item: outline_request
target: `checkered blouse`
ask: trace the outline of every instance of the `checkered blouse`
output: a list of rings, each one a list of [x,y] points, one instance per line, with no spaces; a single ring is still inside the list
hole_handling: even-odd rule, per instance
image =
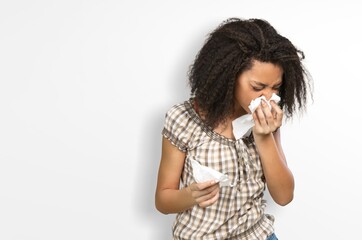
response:
[[[174,239],[216,239],[265,240],[273,231],[274,217],[263,213],[267,203],[263,198],[263,192],[265,188],[265,181],[260,160],[252,137],[236,140],[229,139],[215,132],[203,123],[193,107],[193,98],[174,106],[167,112],[164,127],[162,134],[181,150],[186,153],[186,157],[180,183],[185,187],[194,182],[190,158],[194,158],[202,165],[210,167],[229,176],[235,187],[221,187],[218,201],[207,208],[202,208],[196,205],[190,209],[177,214],[173,227],[173,233]]]

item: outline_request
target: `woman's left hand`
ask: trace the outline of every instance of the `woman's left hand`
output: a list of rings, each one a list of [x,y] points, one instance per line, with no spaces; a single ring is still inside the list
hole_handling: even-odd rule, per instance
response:
[[[260,105],[253,114],[253,117],[255,124],[253,128],[253,133],[257,135],[267,135],[274,132],[275,131],[282,125],[283,113],[281,109],[274,101],[270,101],[272,108],[270,109],[266,102],[263,99]]]

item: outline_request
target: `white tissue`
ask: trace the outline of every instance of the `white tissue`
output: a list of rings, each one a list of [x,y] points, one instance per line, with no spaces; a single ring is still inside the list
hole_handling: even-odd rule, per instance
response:
[[[272,100],[276,103],[278,103],[280,101],[280,97],[274,93],[273,93],[270,99],[268,100],[266,100],[265,96],[262,96],[255,99],[251,101],[250,105],[248,106],[252,114],[256,109],[259,105],[260,105],[262,100],[266,101],[266,102],[270,109],[271,107],[270,101]]]
[[[193,170],[193,176],[195,180],[197,183],[204,182],[212,180],[215,180],[215,182],[219,182],[220,186],[220,187],[227,186],[233,187],[227,175],[219,172],[211,168],[202,165],[198,162],[195,160],[191,159],[191,162]]]
[[[280,97],[274,93],[273,93],[270,99],[266,100],[265,96],[262,96],[252,100],[248,107],[250,108],[251,114],[247,114],[240,117],[236,119],[232,122],[233,129],[233,133],[236,140],[237,139],[250,135],[252,128],[254,125],[254,121],[252,115],[256,109],[261,103],[262,100],[265,100],[269,107],[271,108],[270,100],[276,101],[274,102],[277,103],[280,101]]]

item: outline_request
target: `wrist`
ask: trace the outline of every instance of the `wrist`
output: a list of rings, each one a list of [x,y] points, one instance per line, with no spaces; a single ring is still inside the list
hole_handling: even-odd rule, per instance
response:
[[[253,135],[255,142],[260,141],[266,141],[272,139],[273,139],[273,133],[263,134],[258,134],[253,131]]]

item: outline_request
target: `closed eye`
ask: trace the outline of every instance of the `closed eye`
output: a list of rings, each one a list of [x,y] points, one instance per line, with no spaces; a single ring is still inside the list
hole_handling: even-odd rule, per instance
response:
[[[281,87],[282,84],[279,84],[275,86],[274,85],[273,90],[275,90],[279,91]]]
[[[252,89],[255,91],[260,91],[264,89],[264,87],[258,87],[252,86]]]

